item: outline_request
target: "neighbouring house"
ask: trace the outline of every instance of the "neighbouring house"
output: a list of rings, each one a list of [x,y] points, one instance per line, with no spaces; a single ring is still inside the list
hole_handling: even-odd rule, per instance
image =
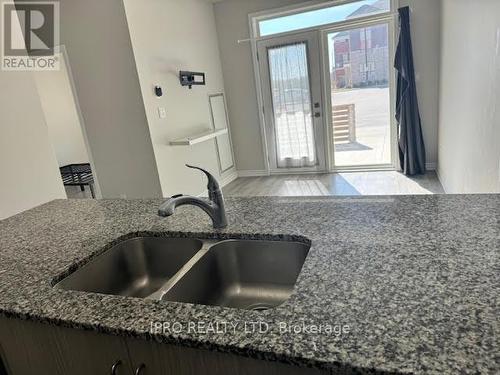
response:
[[[388,35],[388,29],[386,24],[360,28],[338,33],[332,38],[333,48],[333,56],[331,56],[331,74],[334,89],[362,87],[387,84],[389,79],[389,73],[388,58],[389,54]],[[371,5],[364,5],[347,17],[348,18],[359,17],[363,14],[371,14],[375,13],[387,5],[385,1],[379,1]]]

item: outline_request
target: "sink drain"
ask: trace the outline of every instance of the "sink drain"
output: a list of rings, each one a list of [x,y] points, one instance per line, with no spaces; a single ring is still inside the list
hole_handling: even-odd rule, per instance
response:
[[[273,306],[268,304],[262,303],[256,303],[258,304],[253,304],[246,307],[247,310],[258,311],[264,311],[269,309],[273,307]]]

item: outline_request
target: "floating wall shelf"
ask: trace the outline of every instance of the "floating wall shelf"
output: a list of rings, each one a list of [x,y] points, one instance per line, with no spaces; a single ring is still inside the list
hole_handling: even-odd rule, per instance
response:
[[[217,137],[224,134],[228,134],[228,129],[227,128],[223,129],[209,130],[208,131],[192,136],[186,137],[172,141],[170,141],[170,145],[179,146],[191,146]]]

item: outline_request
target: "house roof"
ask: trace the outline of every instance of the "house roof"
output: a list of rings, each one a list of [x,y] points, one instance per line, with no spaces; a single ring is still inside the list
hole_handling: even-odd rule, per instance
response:
[[[387,0],[378,0],[371,5],[363,5],[356,10],[352,13],[347,16],[346,19],[356,18],[366,14],[370,14],[375,13],[382,11],[390,11],[390,2]],[[339,39],[349,37],[349,33],[345,31],[339,33],[335,35],[334,39]]]
[[[355,18],[359,17],[365,14],[369,14],[378,12],[381,10],[380,9],[370,5],[363,5],[355,11],[346,17],[346,19]]]
[[[382,11],[389,11],[390,9],[390,4],[388,0],[377,0],[376,2],[371,5],[363,5],[355,11],[346,17],[348,19],[356,17],[359,17],[365,14],[369,14],[376,13]]]

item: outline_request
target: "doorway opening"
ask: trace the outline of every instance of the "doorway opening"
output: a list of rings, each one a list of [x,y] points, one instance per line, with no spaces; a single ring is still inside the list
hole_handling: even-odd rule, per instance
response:
[[[60,46],[60,52],[57,56],[60,63],[60,69],[52,71],[38,71],[33,74],[48,129],[49,139],[52,145],[60,170],[61,176],[67,197],[72,199],[91,198],[96,198],[99,192],[95,173],[83,123],[83,119],[80,112],[69,63],[64,46]]]
[[[328,43],[328,80],[327,84],[331,109],[331,127],[334,166],[336,170],[363,168],[389,168],[393,166],[393,153],[395,136],[392,125],[391,104],[391,71],[390,24],[386,21],[360,27],[346,28],[336,31],[331,29],[325,33]]]
[[[255,40],[251,42],[254,53],[259,102],[262,107],[261,123],[270,174],[285,173],[326,172],[372,170],[396,170],[396,160],[397,133],[394,118],[394,71],[392,64],[394,53],[394,2],[390,0],[355,0],[343,2],[328,2],[310,7],[288,8],[249,16]]]

